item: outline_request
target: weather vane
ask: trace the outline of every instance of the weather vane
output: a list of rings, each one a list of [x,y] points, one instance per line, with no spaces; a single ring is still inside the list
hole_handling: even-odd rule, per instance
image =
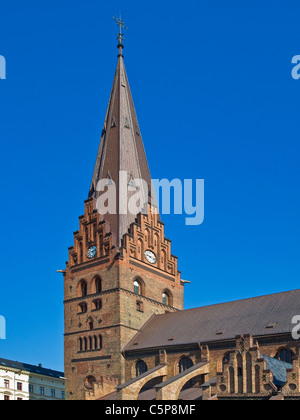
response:
[[[125,26],[125,24],[120,15],[120,18],[113,18],[116,22],[117,26],[118,25],[120,30],[118,34],[118,38],[119,43],[118,47],[120,51],[121,56],[122,54],[122,50],[124,47],[123,43],[124,37],[124,35],[122,31],[123,29],[125,30],[129,29]]]

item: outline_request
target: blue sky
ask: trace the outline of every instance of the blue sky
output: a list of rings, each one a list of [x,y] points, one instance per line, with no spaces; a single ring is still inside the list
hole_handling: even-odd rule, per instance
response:
[[[299,119],[300,111],[300,81],[291,79],[292,57],[300,53],[299,1],[258,0],[190,0],[184,4],[176,0],[78,1],[12,1],[1,4],[0,25],[0,52],[7,60],[7,80],[0,80],[0,170],[2,195],[0,252],[1,258],[1,295],[0,314],[7,319],[7,341],[0,341],[0,356],[63,370],[63,278],[55,270],[63,269],[87,196],[117,59],[116,28],[112,18],[121,11],[129,29],[126,34],[125,61],[151,171],[153,178],[182,178],[205,179],[205,222],[199,227],[185,226],[184,216],[164,216],[167,237],[173,240],[173,253],[178,256],[183,278],[193,282],[186,289],[185,304],[187,308],[298,288],[300,277]]]

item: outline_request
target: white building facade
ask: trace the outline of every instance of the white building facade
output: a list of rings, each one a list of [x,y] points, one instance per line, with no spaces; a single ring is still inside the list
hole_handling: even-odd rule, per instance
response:
[[[64,373],[43,368],[41,365],[37,366],[12,361],[4,359],[0,359],[0,400],[65,400],[65,382]]]

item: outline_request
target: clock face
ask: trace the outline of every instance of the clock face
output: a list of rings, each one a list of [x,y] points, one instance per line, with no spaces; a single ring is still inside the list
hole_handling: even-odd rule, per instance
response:
[[[97,247],[95,246],[91,246],[93,247],[90,247],[87,253],[87,257],[90,259],[92,259],[96,256],[97,252]]]
[[[148,250],[145,252],[145,256],[148,262],[152,264],[155,264],[157,260],[156,257],[156,256],[152,251]]]

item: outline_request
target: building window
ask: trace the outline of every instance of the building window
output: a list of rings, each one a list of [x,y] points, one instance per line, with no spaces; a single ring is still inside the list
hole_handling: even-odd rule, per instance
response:
[[[148,370],[147,364],[142,360],[141,360],[136,363],[136,377],[138,377],[147,372]]]
[[[189,369],[194,366],[194,365],[191,359],[187,357],[182,357],[179,362],[178,369],[179,370],[179,374]]]
[[[252,357],[250,352],[249,351],[246,355],[246,379],[247,389],[247,393],[250,394],[253,392],[253,380],[252,361]]]
[[[102,309],[102,300],[100,299],[93,301],[93,311],[98,311]]]
[[[139,301],[138,301],[136,303],[136,310],[139,312],[144,312],[144,307],[143,302]]]
[[[99,349],[102,349],[103,347],[103,339],[102,335],[99,335]]]
[[[261,389],[260,384],[260,368],[257,364],[255,367],[255,392],[256,394],[260,394]]]
[[[168,297],[166,293],[163,293],[163,297],[162,295],[163,300],[163,304],[167,306],[168,304]]]
[[[34,388],[32,384],[30,384],[29,387],[29,393],[34,393]]]
[[[44,387],[40,387],[40,395],[44,396],[45,394],[45,388]]]
[[[279,351],[278,351],[275,357],[276,359],[281,361],[284,362],[291,364],[293,363],[293,360],[294,354],[291,350],[287,349],[283,349]]]
[[[4,387],[7,389],[9,389],[10,385],[10,381],[8,380],[4,380]]]
[[[79,338],[79,352],[83,352],[97,350],[101,350],[102,348],[103,343],[102,342],[102,336],[100,335],[98,336],[93,336],[89,337]]]
[[[98,340],[97,336],[94,336],[93,341],[94,339],[94,349],[98,349]]]
[[[91,332],[94,328],[94,323],[92,318],[89,318],[88,323],[87,321],[88,328]]]
[[[50,392],[51,397],[55,397],[55,389],[51,389]]]
[[[134,280],[134,293],[138,295],[141,295],[141,287],[140,283],[136,280],[135,282]]]
[[[61,393],[61,397],[64,401],[65,397],[65,393],[63,390]]]
[[[97,277],[94,278],[93,283],[93,291],[96,295],[97,294],[102,292],[102,283],[101,278],[97,276]]]
[[[230,394],[234,394],[235,392],[235,372],[233,367],[231,365],[229,368],[229,386],[230,386],[229,390]]]
[[[226,365],[230,362],[230,353],[228,353],[224,355],[222,362],[222,372],[224,372],[225,366]]]
[[[162,295],[162,301],[165,306],[171,306],[173,305],[172,296],[171,292],[167,291],[164,291]]]
[[[86,303],[82,303],[78,305],[78,312],[79,314],[83,314],[87,312],[87,305]]]
[[[22,391],[22,383],[18,382],[17,383],[17,389],[18,391]]]
[[[194,364],[190,358],[185,356],[181,358],[178,365],[178,373],[180,374],[193,367],[194,365]],[[191,388],[195,385],[195,380],[193,378],[184,385],[184,389]]]
[[[243,358],[241,354],[239,353],[238,353],[236,358],[237,360],[237,372],[238,388],[238,392],[239,394],[243,394],[244,392],[244,373]]]
[[[85,380],[85,387],[90,390],[93,389],[94,383],[96,383],[96,381],[95,377],[91,376],[88,376]]]
[[[87,295],[87,284],[85,280],[81,280],[78,286],[78,297],[86,297]]]

